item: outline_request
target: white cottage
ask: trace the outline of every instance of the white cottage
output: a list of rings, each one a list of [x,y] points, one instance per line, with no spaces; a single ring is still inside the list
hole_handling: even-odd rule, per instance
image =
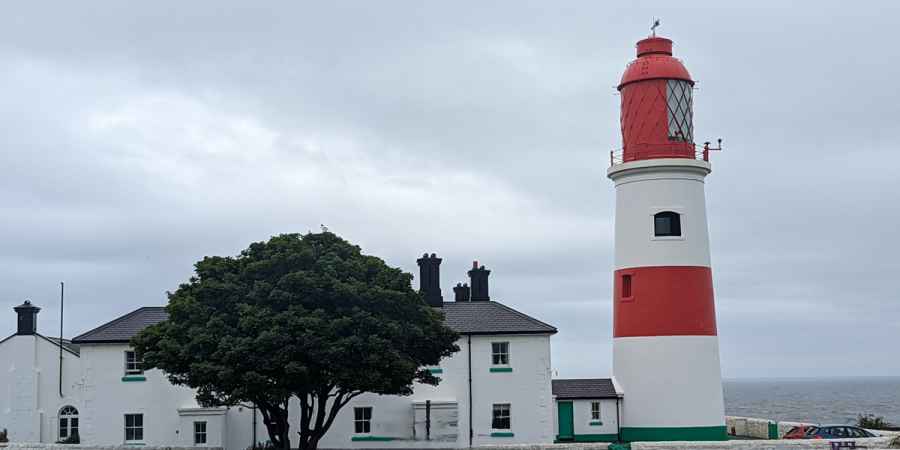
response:
[[[607,378],[595,379],[556,379],[551,383],[556,405],[557,414],[555,424],[556,442],[612,442],[621,441],[620,420],[623,395],[621,389],[617,387],[613,379]]]
[[[17,307],[18,333],[0,342],[0,429],[8,428],[12,442],[57,442],[77,434],[83,444],[104,445],[213,446],[234,450],[244,450],[256,441],[267,440],[261,417],[248,406],[229,408],[202,408],[196,403],[193,390],[171,384],[160,370],[145,371],[127,342],[144,328],[168,318],[163,307],[143,307],[65,342],[37,333],[37,315],[40,309],[29,303]],[[557,418],[551,386],[550,337],[558,331],[554,327],[490,299],[488,288],[489,271],[476,263],[468,273],[472,285],[456,285],[454,302],[444,302],[440,291],[439,272],[440,259],[433,255],[420,258],[420,289],[430,306],[443,310],[446,324],[460,334],[460,351],[429,370],[443,379],[438,386],[416,385],[411,397],[362,395],[346,406],[320,444],[320,448],[345,448],[462,447],[497,444],[553,443]],[[290,423],[298,424],[299,402],[291,403]]]

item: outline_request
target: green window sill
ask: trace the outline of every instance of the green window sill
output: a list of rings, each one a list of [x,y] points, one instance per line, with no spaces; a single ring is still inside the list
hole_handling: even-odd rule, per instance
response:
[[[489,370],[490,372],[495,373],[499,372],[506,373],[511,372],[514,370],[510,367],[491,367]]]
[[[512,432],[492,432],[490,436],[493,437],[504,437],[502,438],[510,437],[514,437],[514,433]]]
[[[429,368],[428,371],[432,374],[442,374],[443,372],[442,368]]]
[[[603,424],[603,422],[601,421],[590,421],[589,425],[592,426],[602,426]]]
[[[396,440],[396,438],[392,437],[384,436],[380,436],[363,435],[359,436],[352,436],[350,441],[369,441],[384,442]]]
[[[142,375],[127,375],[120,378],[124,382],[141,382],[146,381],[146,377]],[[130,445],[144,445],[142,444],[127,444]]]

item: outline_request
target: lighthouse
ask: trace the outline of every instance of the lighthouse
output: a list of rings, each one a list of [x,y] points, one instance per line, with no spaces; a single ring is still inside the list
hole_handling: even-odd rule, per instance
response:
[[[624,393],[621,436],[624,441],[726,440],[722,387],[705,201],[704,182],[711,170],[707,146],[700,148],[694,145],[692,93],[694,82],[682,62],[672,56],[672,40],[654,35],[637,42],[637,59],[628,65],[620,81],[622,149],[611,153],[608,173],[616,188],[614,279],[613,374]]]

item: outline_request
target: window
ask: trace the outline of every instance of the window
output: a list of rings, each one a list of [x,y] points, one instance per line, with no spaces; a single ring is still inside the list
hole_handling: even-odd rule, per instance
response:
[[[509,365],[509,342],[492,342],[492,361],[493,365]]]
[[[371,431],[372,407],[356,407],[354,410],[354,432],[358,434],[365,433],[370,433]]]
[[[623,274],[621,280],[621,298],[628,298],[632,297],[632,274]]]
[[[492,419],[492,429],[499,430],[507,430],[511,429],[510,412],[510,404],[493,404]]]
[[[668,134],[668,140],[684,142],[693,142],[692,127],[692,86],[689,82],[682,80],[667,80],[666,98],[667,102]]]
[[[135,351],[131,350],[125,350],[125,375],[138,375],[143,373],[142,362]]]
[[[125,442],[142,442],[144,438],[143,433],[143,414],[125,414]]]
[[[591,420],[594,421],[599,421],[601,420],[600,409],[600,403],[599,401],[595,401],[591,403]]]
[[[71,406],[64,406],[59,413],[59,439],[60,441],[68,439],[77,439],[78,435],[79,422],[77,409]]]
[[[194,422],[194,444],[207,444],[207,422],[203,421]]]
[[[681,236],[681,229],[680,216],[678,213],[670,211],[663,211],[665,212],[660,212],[654,215],[654,232],[655,236]]]

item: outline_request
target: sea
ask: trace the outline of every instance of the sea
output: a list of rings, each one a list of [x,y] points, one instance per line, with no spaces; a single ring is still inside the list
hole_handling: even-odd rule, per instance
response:
[[[900,377],[850,377],[844,378],[779,378],[757,379],[727,379],[723,381],[726,415],[772,419],[780,421],[803,421],[822,424],[855,424],[859,414],[871,414],[882,417],[895,426],[900,426]]]

